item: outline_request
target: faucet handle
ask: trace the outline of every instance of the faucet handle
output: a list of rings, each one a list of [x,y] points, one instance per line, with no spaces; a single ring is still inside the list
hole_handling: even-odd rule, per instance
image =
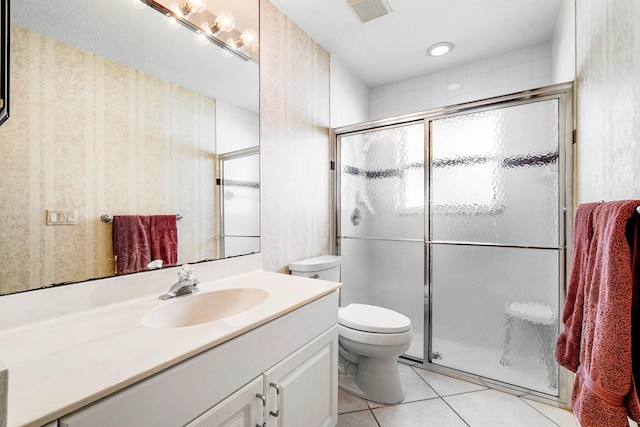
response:
[[[178,272],[179,280],[193,280],[193,277],[195,272],[195,268],[188,264],[184,264],[180,272]]]

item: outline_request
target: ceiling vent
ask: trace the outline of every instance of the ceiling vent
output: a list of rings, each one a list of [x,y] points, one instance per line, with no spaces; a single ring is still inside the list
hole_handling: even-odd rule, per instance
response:
[[[361,22],[363,23],[374,19],[392,12],[391,8],[386,0],[348,0],[347,3]]]

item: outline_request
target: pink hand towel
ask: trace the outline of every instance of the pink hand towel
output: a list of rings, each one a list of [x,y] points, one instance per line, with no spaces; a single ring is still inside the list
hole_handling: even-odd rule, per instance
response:
[[[113,217],[113,246],[115,265],[115,273],[118,275],[136,272],[146,269],[147,265],[151,260],[151,250],[149,236],[149,216],[128,215],[124,216],[117,215]]]
[[[574,332],[580,333],[579,357],[572,395],[572,407],[582,427],[614,427],[627,425],[627,414],[635,418],[638,414],[638,399],[633,379],[632,352],[632,307],[636,284],[631,247],[637,239],[629,239],[629,225],[636,221],[636,207],[640,205],[640,201],[618,201],[597,205],[592,212],[593,235],[589,246],[587,263],[582,259],[572,266],[572,279],[574,275],[574,269],[587,270],[576,272],[579,278],[577,288],[569,291],[576,296],[566,300],[570,314],[567,318],[571,335],[563,342],[575,342]],[[570,354],[568,366],[575,367],[575,354]],[[582,311],[581,331],[575,325],[579,316]],[[584,247],[578,247],[575,252],[581,251],[584,256]],[[564,356],[566,348],[555,353]],[[583,301],[580,307],[580,287]]]
[[[150,231],[151,253],[154,260],[159,259],[163,261],[163,266],[173,266],[177,264],[178,258],[178,245],[177,222],[176,215],[154,215],[150,217]]]
[[[601,203],[586,203],[579,206],[576,212],[574,223],[572,265],[562,321],[564,325],[564,329],[558,337],[555,352],[555,357],[559,364],[573,372],[577,372],[579,361],[580,342],[582,330],[584,297],[585,276],[587,270],[589,250],[593,236],[593,226],[592,222],[593,210]]]

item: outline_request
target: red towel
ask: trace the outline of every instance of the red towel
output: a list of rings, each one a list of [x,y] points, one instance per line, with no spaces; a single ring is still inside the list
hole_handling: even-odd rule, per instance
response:
[[[155,260],[159,259],[163,261],[163,266],[173,266],[177,264],[178,258],[178,247],[177,220],[176,215],[155,215],[150,217],[150,230],[151,250],[152,258]]]
[[[601,203],[587,203],[579,206],[576,212],[574,223],[572,266],[562,321],[565,329],[559,335],[556,346],[555,357],[559,364],[574,372],[578,369],[579,360],[580,342],[582,331],[585,276],[587,270],[589,251],[593,235],[593,227],[592,220],[593,210]]]
[[[150,221],[148,216],[129,215],[123,216],[117,215],[113,217],[113,246],[115,265],[115,273],[118,275],[136,272],[146,269],[151,259],[151,251],[149,231],[149,227]]]
[[[559,363],[576,372],[572,396],[572,407],[582,427],[614,427],[627,425],[627,414],[636,421],[640,413],[637,393],[633,382],[632,347],[632,309],[636,285],[632,252],[638,239],[633,228],[628,226],[637,222],[636,207],[640,206],[640,201],[617,201],[579,208],[576,220],[576,234],[573,264],[564,315],[565,329],[558,339],[556,354]],[[588,216],[592,213],[593,234],[589,240]]]

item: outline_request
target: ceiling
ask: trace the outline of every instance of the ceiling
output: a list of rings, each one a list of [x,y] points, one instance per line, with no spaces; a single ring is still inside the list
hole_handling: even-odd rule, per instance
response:
[[[387,83],[421,75],[551,40],[562,0],[387,0],[393,12],[364,23],[360,22],[345,0],[270,0],[273,4],[369,87],[376,87]],[[441,41],[450,41],[456,46],[452,52],[442,57],[431,57],[425,54],[427,47]]]

